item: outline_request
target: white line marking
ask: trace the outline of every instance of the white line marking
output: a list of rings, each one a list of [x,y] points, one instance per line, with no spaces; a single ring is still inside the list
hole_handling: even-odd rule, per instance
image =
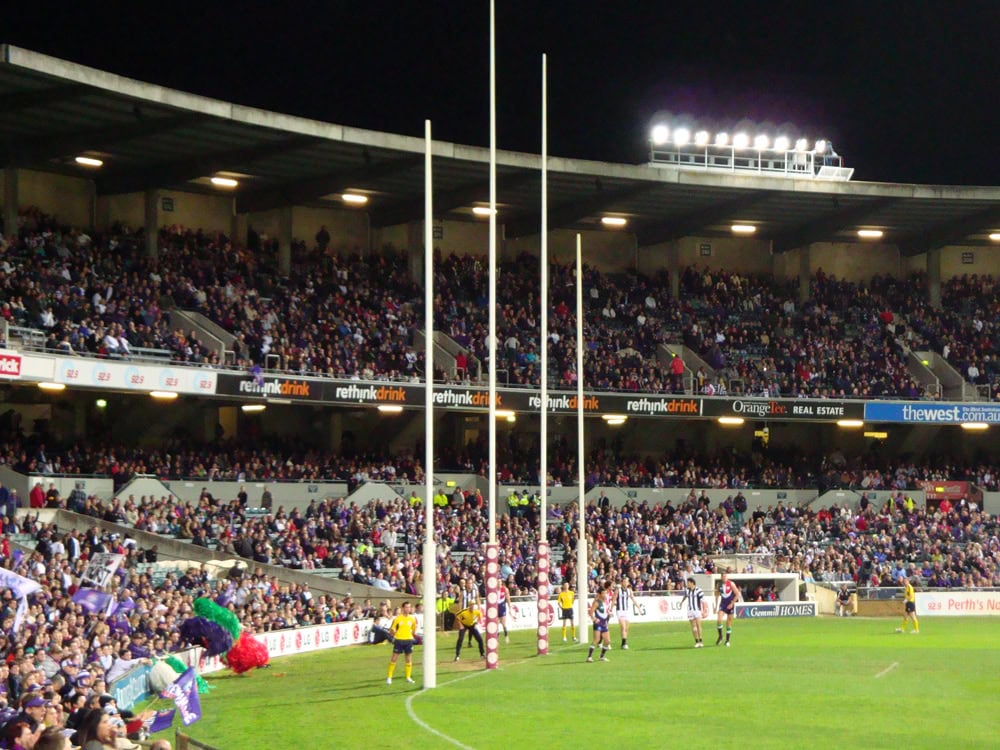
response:
[[[899,662],[894,662],[883,670],[875,675],[874,676],[875,679],[879,678],[887,674],[894,669],[899,666]]]

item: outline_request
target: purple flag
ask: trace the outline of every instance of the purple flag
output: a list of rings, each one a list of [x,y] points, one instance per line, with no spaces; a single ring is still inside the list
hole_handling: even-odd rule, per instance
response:
[[[151,723],[148,728],[149,733],[152,734],[168,729],[172,726],[173,720],[176,713],[176,709],[167,709],[165,710],[157,711]]]
[[[107,612],[114,599],[111,594],[90,588],[79,588],[72,598],[73,602],[81,606],[89,613],[96,613]]]
[[[27,610],[26,597],[36,592],[41,588],[41,584],[0,567],[0,589],[10,589],[14,596],[18,600],[18,604],[12,629],[13,632],[18,632]]]
[[[166,696],[173,699],[181,713],[183,725],[188,726],[201,718],[200,702],[198,696],[195,669],[189,668],[172,684],[165,691]]]

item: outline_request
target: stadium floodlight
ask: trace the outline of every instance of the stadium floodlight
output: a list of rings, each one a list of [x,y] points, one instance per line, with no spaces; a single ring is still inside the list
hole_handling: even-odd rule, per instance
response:
[[[843,428],[860,428],[864,426],[863,420],[855,419],[841,419],[836,422],[837,426]]]
[[[989,239],[994,242],[1000,242],[1000,232],[993,232],[989,234]]]
[[[689,129],[682,127],[674,130],[673,137],[673,141],[675,146],[681,147],[685,146],[690,142],[691,134]]]
[[[367,195],[356,193],[345,193],[341,195],[342,202],[358,205],[363,205],[368,203],[369,199]]]
[[[741,417],[724,416],[718,418],[718,423],[723,426],[739,426],[744,425],[745,419]]]
[[[226,177],[214,176],[209,179],[213,185],[220,187],[233,188],[237,187],[239,183],[236,179]]]
[[[785,136],[780,136],[775,139],[774,144],[774,150],[780,152],[785,152],[789,150],[790,146],[790,139]]]
[[[38,383],[37,387],[42,390],[56,392],[65,390],[66,386],[65,384],[61,383],[43,381]]]
[[[824,139],[820,139],[815,142],[814,148],[814,152],[818,154],[825,154],[828,146],[828,142]]]
[[[741,132],[734,135],[733,138],[733,147],[736,149],[744,149],[748,147],[750,143],[750,137],[745,133]]]
[[[695,144],[698,146],[708,146],[710,139],[710,135],[707,131],[701,130],[703,131],[698,131],[695,135]]]
[[[796,141],[795,146],[795,152],[808,152],[808,140],[804,138],[801,138]]]
[[[621,228],[627,224],[627,220],[625,217],[615,216],[603,216],[600,221],[604,226]]]
[[[377,410],[382,414],[398,414],[402,412],[404,408],[400,405],[388,404],[381,404],[377,406]]]
[[[755,225],[749,224],[733,224],[731,227],[731,231],[735,234],[743,234],[747,235],[756,233],[757,228]]]
[[[477,216],[484,217],[489,217],[493,213],[488,206],[474,206],[472,209],[472,213]]]
[[[754,145],[757,150],[764,150],[768,149],[770,142],[769,137],[765,134],[758,134],[754,140]]]
[[[724,147],[728,144],[729,140],[728,133],[724,132],[716,133],[714,141],[716,147]]]
[[[265,404],[243,404],[240,409],[245,413],[259,413],[265,411],[267,407]]]
[[[652,143],[657,146],[661,146],[667,144],[670,138],[670,130],[668,126],[663,124],[658,124],[652,128],[651,135]]]
[[[177,392],[167,391],[151,391],[149,395],[153,398],[159,400],[171,401],[177,399],[179,394]]]
[[[75,157],[75,162],[80,165],[90,167],[97,168],[103,166],[103,160],[88,156],[83,155]]]
[[[989,429],[989,424],[981,422],[961,422],[961,429],[969,431],[983,431]]]
[[[865,239],[881,239],[884,235],[883,230],[877,229],[859,229],[857,233],[860,238]]]

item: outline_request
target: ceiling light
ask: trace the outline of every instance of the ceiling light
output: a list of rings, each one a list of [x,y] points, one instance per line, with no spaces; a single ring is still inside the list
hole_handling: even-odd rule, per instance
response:
[[[994,232],[989,234],[989,239],[994,242],[1000,242],[1000,232]]]
[[[38,382],[37,387],[43,390],[56,392],[65,390],[66,385],[62,383],[48,382]]]
[[[627,415],[617,414],[602,414],[602,419],[609,422],[617,420],[623,420],[627,419]]]
[[[701,130],[703,131],[698,131],[695,135],[695,144],[699,146],[707,146],[710,140],[710,136],[707,131]]]
[[[744,418],[740,417],[723,416],[718,418],[719,424],[725,426],[738,426],[743,425],[745,421]]]
[[[606,424],[610,426],[620,426],[626,423],[626,417],[621,417],[614,419],[607,419]]]
[[[860,229],[857,233],[860,238],[867,239],[878,239],[883,237],[884,233],[882,230],[874,229]]]
[[[853,419],[842,419],[837,421],[837,425],[842,428],[859,428],[864,426],[863,420]]]
[[[102,398],[95,401],[95,406],[99,409],[103,409],[107,407],[107,400]]]
[[[175,400],[178,396],[178,392],[164,391],[151,391],[149,395],[154,399],[163,400]]]
[[[715,145],[719,147],[723,147],[727,145],[729,140],[729,135],[725,132],[721,132],[716,134],[714,141]]]
[[[972,431],[983,431],[989,429],[989,424],[980,422],[965,422],[961,424],[961,428],[965,430]]]
[[[748,147],[750,142],[749,136],[745,133],[738,133],[733,136],[733,147],[736,149],[744,149]]]
[[[103,166],[103,160],[97,158],[86,156],[77,156],[74,161],[79,165],[96,168]]]
[[[689,129],[681,127],[675,130],[673,134],[673,139],[675,146],[682,147],[689,143],[691,135]]]
[[[369,199],[367,195],[356,193],[345,193],[340,196],[344,202],[359,205],[363,205],[367,203]]]
[[[245,404],[241,406],[241,410],[246,413],[256,413],[263,412],[266,408],[266,404]]]
[[[790,139],[785,136],[780,136],[775,139],[774,144],[774,150],[780,152],[784,152],[789,150],[790,146]]]
[[[232,178],[216,176],[210,177],[210,182],[214,185],[220,187],[234,188],[238,186],[238,181]]]
[[[621,227],[627,225],[627,219],[623,217],[611,216],[602,216],[601,222],[603,225],[613,227]]]
[[[731,231],[736,234],[752,234],[756,232],[757,228],[755,225],[745,224],[733,224],[731,227]]]
[[[669,127],[660,123],[659,125],[654,126],[651,132],[651,139],[654,145],[663,146],[669,141],[670,133]]]
[[[884,431],[864,431],[864,437],[867,438],[878,439],[883,440],[888,438],[888,432]]]
[[[380,413],[387,414],[398,414],[403,411],[403,407],[399,405],[381,404],[377,408]]]
[[[495,411],[496,419],[506,419],[510,420],[510,418],[515,417],[515,412],[512,410],[505,410],[499,409]]]
[[[477,216],[489,217],[492,213],[491,209],[487,206],[474,206],[472,209],[472,213]]]

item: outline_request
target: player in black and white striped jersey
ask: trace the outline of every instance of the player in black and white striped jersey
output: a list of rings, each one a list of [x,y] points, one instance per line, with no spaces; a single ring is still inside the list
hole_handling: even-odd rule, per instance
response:
[[[686,588],[682,595],[686,603],[687,617],[690,623],[695,642],[695,648],[703,648],[701,620],[707,615],[707,604],[704,598],[704,593],[701,588],[697,586],[694,577],[688,577],[686,581]]]
[[[630,618],[633,612],[634,604],[634,595],[631,586],[630,580],[627,576],[623,576],[619,582],[614,594],[615,608],[615,615],[619,623],[621,636],[621,646],[624,651],[629,648],[627,643]]]

